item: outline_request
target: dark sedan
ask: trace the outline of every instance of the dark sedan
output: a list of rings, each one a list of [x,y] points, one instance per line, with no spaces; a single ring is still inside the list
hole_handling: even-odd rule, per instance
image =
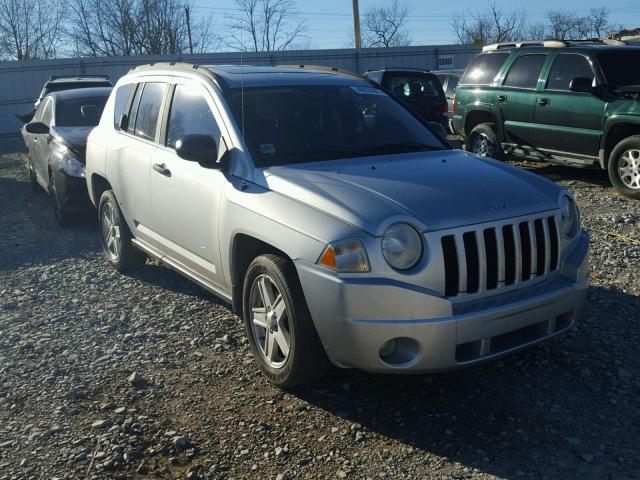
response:
[[[91,209],[91,204],[88,198],[85,177],[85,152],[87,138],[90,132],[99,122],[103,109],[111,91],[110,87],[69,90],[48,94],[40,104],[32,121],[23,127],[22,134],[29,152],[29,169],[32,186],[36,190],[43,189],[50,195],[56,219],[60,225],[67,226],[76,215]]]

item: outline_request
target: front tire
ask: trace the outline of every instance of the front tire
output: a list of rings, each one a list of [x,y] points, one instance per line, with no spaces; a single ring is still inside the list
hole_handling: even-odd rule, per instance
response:
[[[245,327],[252,353],[262,372],[269,381],[278,386],[288,388],[310,383],[322,377],[329,368],[329,363],[314,326],[294,267],[291,262],[279,256],[270,254],[257,257],[249,266],[245,276],[243,290],[243,307]]]
[[[133,237],[129,229],[118,205],[116,198],[111,190],[106,190],[101,196],[98,209],[98,219],[100,227],[103,249],[110,264],[117,270],[123,273],[133,271],[143,266],[146,260],[146,255],[135,247],[131,241]]]
[[[483,157],[493,158],[499,160],[504,160],[505,156],[504,152],[495,132],[495,124],[487,123],[481,123],[473,128],[469,135],[469,141],[466,150]]]
[[[607,168],[609,177],[612,184],[617,191],[623,195],[633,199],[640,200],[640,135],[634,135],[623,140],[616,145],[610,156]]]

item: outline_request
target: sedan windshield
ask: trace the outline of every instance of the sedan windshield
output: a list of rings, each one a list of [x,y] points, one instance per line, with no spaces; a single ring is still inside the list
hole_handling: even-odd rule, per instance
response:
[[[417,119],[406,109],[380,89],[367,86],[319,85],[293,85],[295,86],[255,87],[233,90],[231,96],[235,116],[244,133],[255,162],[258,166],[269,166],[343,158],[431,150],[441,150],[447,148]]]
[[[599,53],[598,56],[603,73],[609,85],[615,90],[621,87],[640,85],[640,74],[635,66],[640,64],[640,50],[635,49],[627,51],[616,51]]]
[[[109,96],[95,96],[93,97],[61,99],[57,101],[55,119],[57,126],[74,126],[81,127],[94,126],[98,125],[103,109]]]

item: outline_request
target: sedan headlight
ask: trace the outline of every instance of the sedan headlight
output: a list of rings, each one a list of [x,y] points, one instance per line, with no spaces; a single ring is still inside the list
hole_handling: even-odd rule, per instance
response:
[[[346,273],[369,272],[370,268],[368,257],[361,241],[355,238],[351,238],[330,243],[324,250],[317,263],[340,273]]]
[[[55,147],[54,154],[58,159],[59,164],[64,172],[71,176],[78,177],[85,177],[85,166],[67,146],[59,144]]]
[[[580,221],[578,208],[573,200],[570,196],[565,194],[560,199],[560,232],[563,239],[570,239],[576,236],[580,228]]]
[[[385,259],[392,268],[399,270],[407,270],[413,267],[422,259],[423,247],[422,235],[413,227],[406,223],[395,223],[388,228],[383,235],[382,240],[382,252]]]

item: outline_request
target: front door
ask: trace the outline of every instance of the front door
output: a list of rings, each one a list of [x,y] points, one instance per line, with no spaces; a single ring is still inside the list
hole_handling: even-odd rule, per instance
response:
[[[219,148],[219,158],[226,153],[226,147],[221,128],[222,122],[210,92],[198,83],[185,80],[176,80],[169,111],[166,117],[166,130],[162,144],[154,154],[151,175],[151,198],[153,213],[152,229],[162,243],[162,251],[194,274],[215,285],[223,285],[223,273],[220,262],[220,253],[218,239],[218,224],[220,201],[223,187],[227,181],[224,173],[220,170],[202,167],[199,163],[182,159],[175,152],[176,142],[186,135],[195,134],[204,134],[213,136]]]
[[[539,147],[553,153],[566,153],[597,158],[602,130],[605,101],[593,93],[570,92],[570,82],[575,78],[590,78],[594,80],[595,76],[590,61],[586,56],[575,53],[561,53],[556,56],[543,89],[537,97],[534,119],[537,129],[537,143]]]
[[[493,104],[498,106],[502,113],[504,129],[504,141],[519,146],[535,146],[535,131],[532,127],[533,114],[536,97],[536,92],[541,71],[547,57],[547,54],[525,54],[516,58],[510,67],[505,77],[501,88],[495,90]]]

